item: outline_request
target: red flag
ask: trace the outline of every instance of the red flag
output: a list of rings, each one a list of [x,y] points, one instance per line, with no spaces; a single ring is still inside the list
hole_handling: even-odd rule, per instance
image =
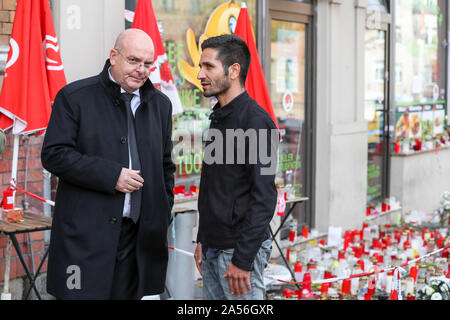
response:
[[[182,105],[174,82],[168,59],[159,30],[157,22],[152,5],[151,0],[138,0],[135,11],[133,22],[131,27],[143,30],[152,38],[155,49],[155,63],[150,75],[150,79],[155,86],[156,87],[169,97],[172,103],[173,114],[179,113],[183,111]]]
[[[246,7],[242,6],[237,22],[236,28],[234,34],[242,38],[246,43],[249,49],[251,56],[251,63],[247,77],[245,88],[250,96],[263,108],[267,111],[272,118],[278,129],[278,125],[265,79],[263,71],[259,58],[254,37],[254,35],[248,11]]]
[[[66,83],[64,72],[48,0],[18,0],[12,32],[6,70],[0,97],[0,127],[4,130],[12,127],[13,134],[24,133],[35,133],[46,129],[51,112],[51,105],[57,93]]]

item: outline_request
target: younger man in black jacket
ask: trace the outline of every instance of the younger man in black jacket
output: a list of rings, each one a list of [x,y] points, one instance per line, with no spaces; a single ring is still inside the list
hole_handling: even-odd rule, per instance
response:
[[[199,227],[195,257],[197,267],[203,277],[204,299],[265,299],[265,288],[263,278],[263,271],[271,253],[271,239],[269,233],[269,224],[273,216],[276,204],[277,194],[274,182],[276,167],[278,131],[269,114],[248,95],[245,89],[245,82],[250,64],[250,53],[244,41],[239,37],[232,35],[223,35],[203,41],[198,78],[202,84],[204,96],[210,97],[214,96],[219,100],[210,117],[211,123],[206,144],[202,169],[198,207],[199,213]]]

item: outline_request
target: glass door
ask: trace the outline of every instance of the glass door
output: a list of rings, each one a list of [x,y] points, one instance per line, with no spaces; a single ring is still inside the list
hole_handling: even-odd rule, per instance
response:
[[[368,153],[367,182],[367,207],[373,206],[387,196],[387,180],[389,152],[388,114],[388,94],[387,45],[387,34],[386,30],[374,29],[367,29],[365,35],[365,118],[368,123]]]
[[[312,173],[309,169],[312,154],[310,150],[311,132],[309,84],[313,81],[309,78],[312,73],[309,69],[311,65],[309,61],[311,37],[310,32],[310,7],[303,4],[294,13],[293,6],[298,4],[289,3],[281,1],[271,1],[269,10],[270,32],[270,43],[266,44],[266,74],[269,70],[269,88],[274,110],[280,129],[282,139],[279,149],[279,161],[276,181],[286,187],[288,196],[295,197],[309,197],[310,201],[296,206],[291,216],[298,221],[298,230],[305,224],[311,227],[311,182]],[[303,7],[305,14],[298,13]],[[283,5],[290,10],[283,11]]]

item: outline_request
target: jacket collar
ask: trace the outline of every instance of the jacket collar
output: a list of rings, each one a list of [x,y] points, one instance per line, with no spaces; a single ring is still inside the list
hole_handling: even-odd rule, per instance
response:
[[[213,120],[220,120],[225,118],[232,113],[234,109],[239,108],[239,105],[241,105],[247,101],[249,97],[247,91],[244,91],[244,92],[235,97],[233,100],[223,107],[218,103],[214,106],[213,111],[208,119]]]
[[[109,76],[108,69],[110,68],[111,64],[109,59],[107,59],[103,69],[99,76],[102,84],[106,91],[112,96],[115,101],[120,103],[120,92],[121,94],[120,85],[117,83],[112,81]],[[151,81],[148,79],[140,89],[140,94],[141,102],[145,102],[149,101],[152,97],[157,92]]]

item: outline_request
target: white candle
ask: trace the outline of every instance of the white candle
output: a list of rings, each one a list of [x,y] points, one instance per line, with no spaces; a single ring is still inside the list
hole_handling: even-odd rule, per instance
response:
[[[386,278],[386,292],[389,293],[391,292],[392,280],[392,275],[388,275]]]

